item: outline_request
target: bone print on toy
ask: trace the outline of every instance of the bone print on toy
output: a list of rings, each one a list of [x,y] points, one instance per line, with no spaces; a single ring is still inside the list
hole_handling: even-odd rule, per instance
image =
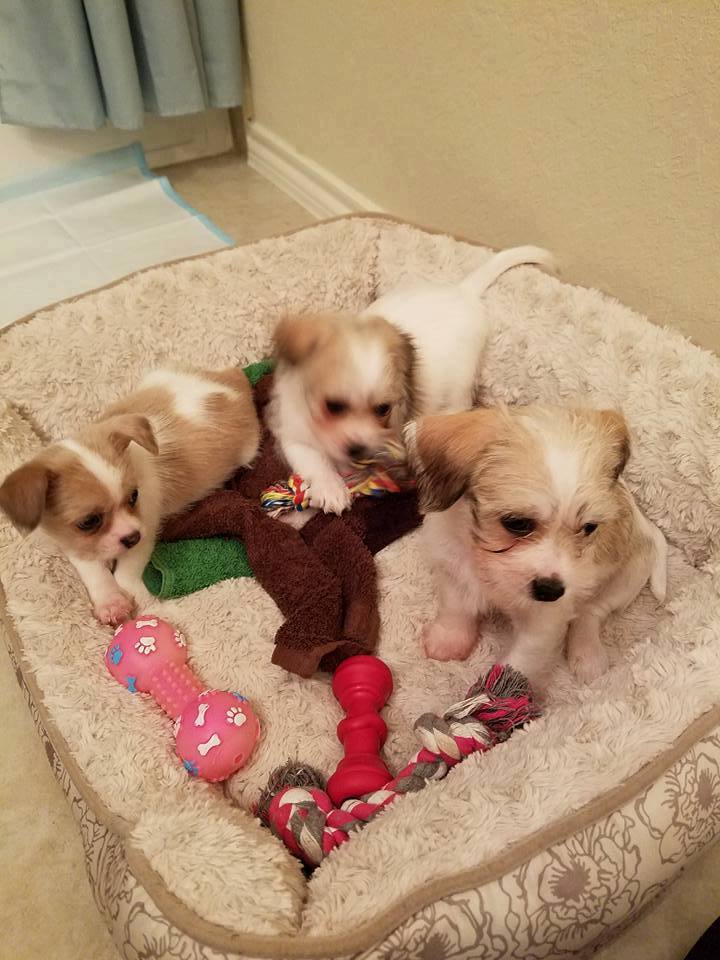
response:
[[[206,756],[209,751],[214,748],[221,745],[221,740],[217,734],[213,734],[209,740],[197,746],[198,753],[202,756]]]
[[[208,703],[198,704],[198,712],[196,718],[194,722],[194,726],[199,727],[204,726],[205,722],[205,715],[208,710],[210,705]]]

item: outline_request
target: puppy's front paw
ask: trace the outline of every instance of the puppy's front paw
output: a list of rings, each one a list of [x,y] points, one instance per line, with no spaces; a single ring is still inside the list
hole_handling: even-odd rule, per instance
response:
[[[425,627],[422,640],[425,653],[428,658],[440,661],[457,660],[464,660],[469,656],[477,641],[477,632],[471,625],[449,624],[437,620]]]
[[[100,623],[115,627],[120,625],[132,616],[135,609],[135,601],[128,595],[121,591],[119,591],[94,606],[93,611]]]
[[[609,667],[609,657],[603,645],[599,643],[591,645],[583,645],[579,644],[573,645],[568,654],[568,663],[575,677],[582,683],[588,684],[593,682],[605,673]]]
[[[352,498],[349,491],[340,477],[336,476],[332,478],[326,478],[321,481],[313,481],[310,485],[308,491],[311,506],[319,509],[326,513],[340,514],[350,507]]]

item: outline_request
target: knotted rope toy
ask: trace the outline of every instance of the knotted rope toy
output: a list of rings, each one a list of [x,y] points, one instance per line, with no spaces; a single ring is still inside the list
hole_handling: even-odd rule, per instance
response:
[[[422,746],[404,769],[380,788],[356,798],[345,799],[337,808],[324,788],[321,775],[306,766],[289,764],[273,773],[256,809],[258,815],[285,844],[292,853],[311,867],[318,866],[331,851],[348,841],[353,831],[361,829],[382,809],[404,794],[422,790],[429,782],[443,779],[451,768],[471,754],[486,751],[509,737],[514,730],[539,716],[530,687],[523,675],[507,665],[496,664],[470,688],[465,699],[451,706],[441,717],[430,713],[421,715],[413,726]],[[349,658],[337,672],[357,658]],[[376,729],[378,717],[369,724]],[[384,682],[377,670],[377,681]],[[340,766],[349,762],[347,756]]]
[[[404,451],[401,445],[389,442],[378,455],[372,458],[353,461],[354,470],[342,474],[343,479],[353,498],[360,496],[379,497],[388,494],[395,494],[414,487],[414,482],[409,477]],[[274,518],[288,511],[304,511],[312,506],[304,480],[298,474],[292,474],[288,480],[276,483],[263,490],[260,496],[261,506]]]

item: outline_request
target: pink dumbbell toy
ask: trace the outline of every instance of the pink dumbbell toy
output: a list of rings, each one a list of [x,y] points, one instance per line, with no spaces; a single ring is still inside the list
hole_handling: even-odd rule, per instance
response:
[[[133,693],[139,692],[150,693],[175,723],[176,751],[189,773],[212,782],[224,780],[241,768],[249,758],[259,737],[260,729],[258,719],[246,699],[238,693],[206,689],[187,665],[187,650],[184,636],[170,624],[156,617],[145,615],[126,623],[117,629],[104,658],[111,675]]]

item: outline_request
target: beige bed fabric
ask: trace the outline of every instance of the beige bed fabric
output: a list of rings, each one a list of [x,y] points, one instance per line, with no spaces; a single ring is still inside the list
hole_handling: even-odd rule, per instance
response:
[[[253,701],[265,730],[255,760],[223,789],[188,780],[172,752],[167,721],[144,697],[131,697],[107,676],[101,658],[109,636],[92,620],[86,598],[65,561],[36,535],[23,540],[4,523],[0,528],[0,556],[9,627],[25,681],[62,767],[85,808],[114,842],[117,853],[163,919],[188,935],[182,946],[252,956],[354,956],[395,931],[427,928],[429,909],[442,925],[451,899],[520,873],[503,922],[497,897],[492,902],[487,956],[519,956],[524,934],[508,920],[524,897],[542,900],[541,868],[534,888],[530,863],[611,816],[606,805],[634,809],[633,822],[651,839],[662,830],[637,801],[675,763],[700,771],[682,794],[706,825],[694,847],[708,843],[720,832],[714,746],[699,760],[682,734],[697,720],[691,739],[704,742],[720,722],[720,567],[715,546],[720,528],[720,364],[715,358],[594,291],[571,287],[528,267],[502,277],[486,298],[495,327],[483,368],[482,391],[485,399],[575,401],[622,406],[633,428],[634,450],[627,477],[642,505],[671,539],[670,602],[661,610],[647,592],[605,631],[613,668],[592,687],[579,688],[561,667],[543,717],[486,756],[465,761],[443,783],[402,800],[330,858],[306,884],[297,863],[247,812],[273,766],[291,755],[331,770],[341,754],[333,731],[341,715],[324,676],[301,681],[269,663],[279,612],[254,581],[229,581],[187,598],[158,604],[157,612],[185,630],[197,672],[212,685],[242,690]],[[15,325],[0,340],[0,470],[11,469],[46,436],[58,437],[80,417],[89,417],[159,363],[243,364],[264,356],[278,312],[327,306],[359,309],[407,273],[454,279],[489,255],[489,250],[388,220],[358,217],[312,227],[293,235],[148,271]],[[494,656],[483,646],[463,665],[423,661],[417,646],[418,624],[433,611],[430,580],[414,533],[378,555],[383,630],[380,651],[395,673],[396,691],[385,713],[391,732],[386,753],[393,769],[413,752],[412,723],[418,713],[454,702]],[[640,861],[656,866],[632,878],[632,892],[594,891],[612,904],[601,930],[572,921],[573,907],[557,908],[549,930],[565,910],[576,950],[628,918],[692,853]],[[562,956],[563,934],[537,956]],[[671,825],[672,843],[682,851],[681,828]],[[470,950],[473,930],[451,949]],[[613,848],[602,830],[593,849]]]

